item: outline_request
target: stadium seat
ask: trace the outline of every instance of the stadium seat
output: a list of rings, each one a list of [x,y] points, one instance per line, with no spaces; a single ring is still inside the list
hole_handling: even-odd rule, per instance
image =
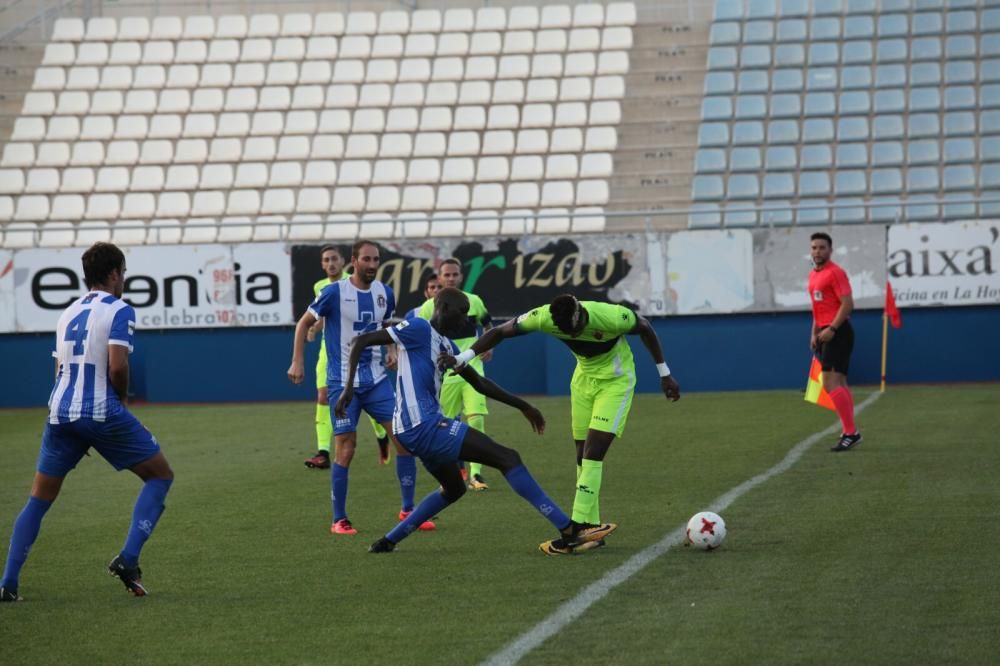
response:
[[[75,243],[76,230],[73,224],[67,221],[53,221],[42,225],[39,237],[38,245],[41,247],[66,247],[71,246]]]

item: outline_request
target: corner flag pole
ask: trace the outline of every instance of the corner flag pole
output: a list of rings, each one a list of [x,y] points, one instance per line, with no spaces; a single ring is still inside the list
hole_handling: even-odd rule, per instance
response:
[[[881,374],[880,393],[884,393],[886,386],[887,345],[888,327],[888,314],[883,311],[882,324],[883,322],[882,333],[882,343],[881,366]]]

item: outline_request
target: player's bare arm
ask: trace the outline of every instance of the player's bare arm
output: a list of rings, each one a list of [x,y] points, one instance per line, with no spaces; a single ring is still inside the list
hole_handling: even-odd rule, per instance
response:
[[[122,345],[108,345],[108,379],[123,405],[127,404],[127,399],[129,375],[128,348]]]
[[[491,380],[482,376],[472,368],[466,366],[456,372],[479,393],[520,410],[531,425],[533,430],[541,435],[544,431],[545,421],[541,412],[529,403],[517,396],[510,393]]]
[[[291,364],[287,372],[288,377],[292,383],[297,384],[301,383],[304,378],[304,348],[308,331],[317,322],[317,318],[310,312],[306,311],[297,323],[294,337],[292,359]]]
[[[853,299],[852,295],[848,294],[841,298],[841,304],[835,317],[831,324],[820,331],[815,335],[818,342],[825,343],[833,339],[837,331],[849,317],[854,308]]]
[[[666,366],[660,342],[656,333],[649,321],[644,317],[637,315],[637,321],[635,326],[628,335],[638,335],[656,364],[661,375],[660,379],[661,389],[666,397],[672,401],[680,400],[680,390],[678,382],[668,371],[664,374]]]
[[[348,363],[348,375],[344,382],[344,387],[335,404],[334,413],[338,418],[343,418],[346,414],[347,407],[353,398],[353,387],[355,374],[362,353],[365,348],[370,346],[391,345],[395,342],[384,328],[361,335],[352,340]]]
[[[492,327],[481,336],[469,349],[476,356],[492,349],[498,345],[505,339],[525,334],[517,328],[515,319],[497,327]],[[446,369],[464,365],[456,356],[444,354],[439,359],[439,367]]]

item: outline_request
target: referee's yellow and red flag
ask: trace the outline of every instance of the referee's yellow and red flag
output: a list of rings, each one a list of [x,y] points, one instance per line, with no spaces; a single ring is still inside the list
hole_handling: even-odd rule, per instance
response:
[[[808,381],[804,399],[809,402],[813,403],[831,410],[836,411],[836,408],[831,398],[823,386],[821,376],[822,372],[821,365],[818,359],[814,355],[810,368]]]

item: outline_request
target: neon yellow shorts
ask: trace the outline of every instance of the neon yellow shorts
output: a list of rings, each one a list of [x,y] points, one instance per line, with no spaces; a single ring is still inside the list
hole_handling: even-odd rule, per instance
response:
[[[574,373],[571,383],[571,413],[572,433],[575,440],[585,440],[588,429],[612,433],[619,438],[623,433],[633,398],[635,385],[635,375],[634,368],[625,368],[623,376],[606,378],[595,378],[582,374],[578,368]]]
[[[440,399],[440,403],[443,415],[449,418],[457,418],[460,413],[467,417],[471,415],[488,415],[486,397],[477,391],[463,379],[457,377],[453,379],[449,377],[442,384]]]
[[[320,349],[316,367],[316,389],[327,388],[327,355],[324,344]]]

